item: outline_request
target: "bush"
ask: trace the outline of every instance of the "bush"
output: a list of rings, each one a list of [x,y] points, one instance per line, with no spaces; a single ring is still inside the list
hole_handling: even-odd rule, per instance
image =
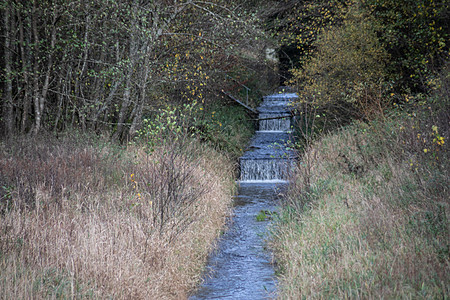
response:
[[[161,145],[170,145],[174,142],[178,142],[185,143],[189,140],[195,139],[199,142],[207,144],[226,153],[236,158],[242,154],[243,150],[254,131],[253,124],[249,119],[244,108],[240,106],[217,102],[216,103],[202,104],[195,102],[188,104],[184,104],[177,106],[166,105],[164,108],[160,108],[155,114],[146,116],[143,121],[143,127],[138,131],[134,141],[144,145],[148,152],[153,152],[155,148]]]
[[[449,58],[448,46],[449,34],[448,11],[449,13],[448,1],[444,0],[420,1],[408,0],[404,1],[390,0],[365,0],[363,4],[368,13],[379,21],[381,25],[377,30],[382,41],[390,55],[390,59],[387,66],[389,79],[395,91],[401,93],[408,92],[428,92],[430,88],[426,80],[442,67],[444,62]]]
[[[292,81],[299,87],[299,102],[309,103],[326,109],[331,119],[336,118],[340,120],[345,120],[351,118],[371,118],[375,115],[382,113],[384,104],[383,97],[384,90],[385,66],[388,56],[378,39],[376,30],[377,26],[376,22],[367,16],[357,7],[353,7],[346,16],[342,25],[337,27],[330,27],[323,30],[315,43],[315,54],[305,62],[302,68],[293,70],[294,77]]]

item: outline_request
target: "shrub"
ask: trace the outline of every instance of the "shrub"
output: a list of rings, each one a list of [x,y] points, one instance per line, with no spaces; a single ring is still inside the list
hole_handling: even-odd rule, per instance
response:
[[[388,56],[378,39],[376,30],[377,26],[376,21],[365,15],[359,7],[355,6],[348,12],[342,25],[335,27],[330,26],[322,31],[315,43],[315,53],[304,64],[302,68],[293,70],[294,76],[292,82],[299,86],[299,102],[309,103],[326,109],[331,119],[344,120],[355,117],[368,119],[382,112],[384,107],[383,96],[384,90],[385,66]]]
[[[152,115],[144,117],[142,129],[138,130],[134,141],[144,146],[150,154],[156,148],[161,145],[171,145],[175,142],[185,143],[195,138],[197,142],[205,143],[234,157],[241,156],[244,147],[252,135],[254,130],[253,125],[242,106],[232,105],[221,103],[200,104],[195,101],[189,104],[184,104],[177,106],[167,105],[157,111]]]

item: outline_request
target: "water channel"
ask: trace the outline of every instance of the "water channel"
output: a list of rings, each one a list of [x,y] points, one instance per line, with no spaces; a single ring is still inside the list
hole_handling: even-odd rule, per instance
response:
[[[290,137],[289,131],[291,127],[289,107],[289,103],[297,95],[288,93],[265,96],[261,105],[258,109],[259,115],[259,129],[255,134],[246,152],[240,159],[240,166],[241,170],[238,193],[234,201],[234,213],[227,230],[221,238],[218,245],[218,250],[210,257],[204,283],[197,292],[189,299],[193,300],[208,299],[271,299],[276,297],[276,278],[271,253],[266,250],[264,240],[267,235],[267,227],[270,223],[271,215],[275,213],[279,196],[287,186],[288,169],[296,155],[284,146]]]

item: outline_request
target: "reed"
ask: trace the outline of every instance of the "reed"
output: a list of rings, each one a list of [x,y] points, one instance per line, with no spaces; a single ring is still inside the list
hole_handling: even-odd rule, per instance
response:
[[[234,174],[232,163],[223,155],[192,140],[158,147],[150,155],[137,145],[124,147],[110,143],[106,139],[73,133],[58,137],[42,136],[34,139],[21,138],[2,142],[0,156],[1,181],[0,206],[0,299],[106,298],[127,299],[183,299],[200,282],[203,267],[229,212],[234,185],[232,179]]]

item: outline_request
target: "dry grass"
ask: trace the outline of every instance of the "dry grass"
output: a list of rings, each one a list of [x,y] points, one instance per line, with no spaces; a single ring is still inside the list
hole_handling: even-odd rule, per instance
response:
[[[0,215],[0,299],[102,298],[129,299],[184,299],[199,282],[204,263],[227,216],[231,200],[233,170],[230,161],[214,151],[186,141],[182,144],[172,144],[148,154],[136,146],[121,149],[100,139],[71,135],[58,139],[47,137],[34,140],[22,139],[1,144],[0,165],[1,172]]]
[[[428,145],[429,152],[425,153],[423,142],[415,146],[418,130],[431,132],[431,127],[420,127],[398,118],[380,123],[357,124],[322,139],[305,152],[304,160],[300,163],[275,229],[272,244],[280,265],[280,277],[279,294],[281,299],[326,299],[330,298],[399,299],[445,299],[450,296],[449,227],[450,207],[448,145]],[[448,137],[448,128],[441,126],[441,135]]]

